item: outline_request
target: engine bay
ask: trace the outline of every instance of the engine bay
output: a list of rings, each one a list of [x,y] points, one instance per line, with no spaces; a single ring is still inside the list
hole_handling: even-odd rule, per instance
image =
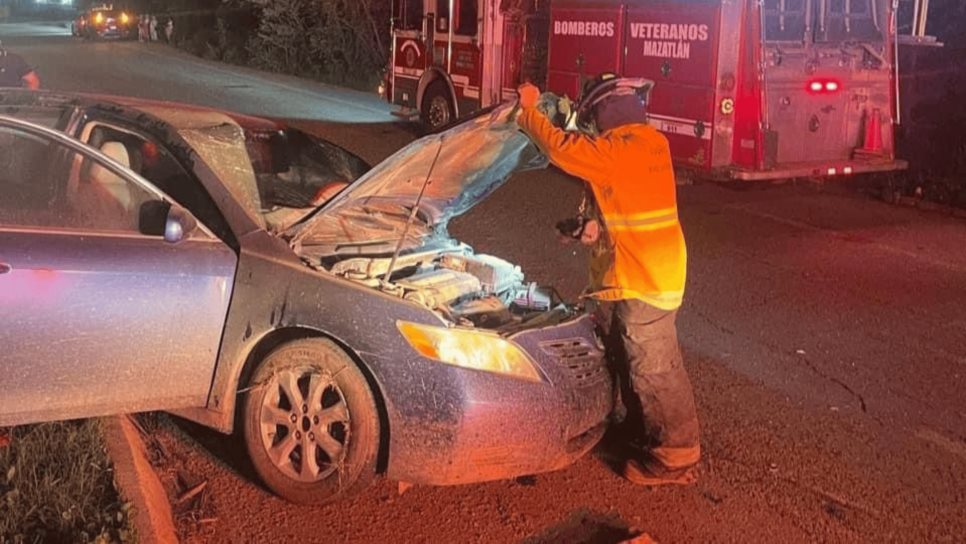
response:
[[[502,332],[511,332],[538,322],[542,325],[563,320],[572,315],[574,310],[563,302],[553,289],[527,282],[520,267],[500,258],[483,254],[475,254],[470,246],[451,240],[398,256],[387,282],[385,276],[391,265],[391,257],[352,257],[324,264],[323,268],[329,273],[427,307],[455,325],[492,329]]]

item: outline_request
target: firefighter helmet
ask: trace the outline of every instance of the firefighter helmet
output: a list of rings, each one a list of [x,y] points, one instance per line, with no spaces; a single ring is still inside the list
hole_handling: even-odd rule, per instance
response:
[[[577,121],[580,126],[601,133],[624,125],[646,122],[646,108],[653,81],[641,78],[621,78],[612,73],[604,73],[585,84],[577,109]]]

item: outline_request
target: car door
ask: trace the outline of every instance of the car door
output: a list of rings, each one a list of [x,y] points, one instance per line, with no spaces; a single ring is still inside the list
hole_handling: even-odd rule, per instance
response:
[[[101,153],[53,130],[0,116],[0,392],[0,426],[148,410],[205,406],[231,294],[237,258],[231,249],[149,183],[123,168],[124,153]]]

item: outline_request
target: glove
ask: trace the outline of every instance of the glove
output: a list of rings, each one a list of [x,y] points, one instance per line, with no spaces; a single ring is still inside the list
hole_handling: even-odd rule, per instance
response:
[[[519,101],[522,109],[529,109],[535,107],[539,101],[540,95],[540,89],[531,83],[525,83],[518,88]]]

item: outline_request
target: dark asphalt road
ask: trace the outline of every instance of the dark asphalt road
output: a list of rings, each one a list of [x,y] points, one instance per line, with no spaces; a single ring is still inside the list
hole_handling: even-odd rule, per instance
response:
[[[705,454],[700,482],[692,488],[645,491],[622,482],[593,456],[570,468],[522,483],[506,482],[450,488],[416,488],[398,496],[386,481],[365,496],[329,507],[295,507],[274,498],[248,479],[246,467],[236,464],[238,446],[190,425],[161,429],[162,438],[187,470],[209,480],[212,520],[204,526],[212,541],[548,542],[614,542],[637,529],[663,542],[962,542],[966,536],[966,228],[963,221],[892,207],[841,191],[807,185],[734,189],[710,184],[680,188],[681,211],[690,251],[688,296],[680,318],[681,339],[699,403]],[[209,63],[158,47],[127,43],[89,44],[58,36],[8,38],[14,29],[0,25],[0,40],[38,66],[46,87],[166,98],[305,120],[308,126],[374,161],[412,138],[407,130],[391,124],[387,109],[375,96]],[[452,227],[453,233],[478,249],[519,262],[533,279],[553,283],[572,296],[583,287],[585,254],[556,242],[551,225],[574,211],[579,185],[549,170],[517,177]],[[369,123],[349,126],[330,122]]]

